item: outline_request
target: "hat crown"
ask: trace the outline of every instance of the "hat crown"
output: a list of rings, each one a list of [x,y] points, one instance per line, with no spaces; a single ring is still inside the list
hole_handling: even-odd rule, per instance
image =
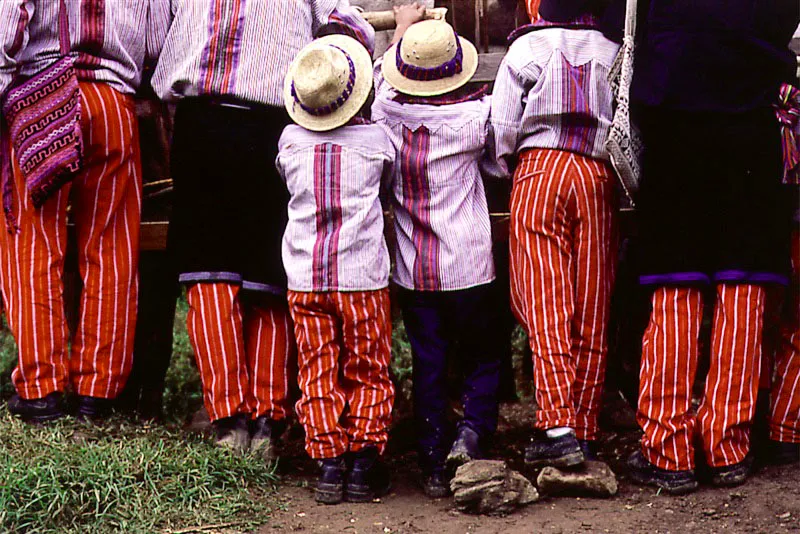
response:
[[[403,62],[414,67],[427,68],[433,68],[438,67],[454,59],[458,50],[458,42],[453,28],[448,23],[438,20],[428,20],[411,25],[404,35],[400,47],[400,54]]]
[[[315,109],[329,106],[341,98],[346,91],[351,74],[350,63],[346,55],[342,50],[332,46],[327,45],[322,47],[307,49],[297,60],[298,65],[293,80],[295,94],[298,101],[304,106]]]

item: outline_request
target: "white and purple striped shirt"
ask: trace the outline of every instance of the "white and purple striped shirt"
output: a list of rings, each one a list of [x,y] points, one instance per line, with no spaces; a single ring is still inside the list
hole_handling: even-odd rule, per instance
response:
[[[152,83],[157,94],[164,100],[175,100],[183,97],[205,95],[233,97],[241,100],[275,106],[283,106],[283,83],[289,65],[300,50],[322,32],[344,33],[357,39],[371,51],[374,46],[374,30],[346,0],[171,0],[172,23]]]
[[[69,22],[71,52],[77,56],[76,68],[80,81],[103,81],[122,93],[131,94],[136,92],[141,82],[144,61],[156,59],[166,35],[170,0],[68,0],[66,4]],[[60,0],[0,0],[0,94],[7,88],[18,69],[22,76],[33,75],[58,60],[61,56],[58,34]]]
[[[399,155],[398,163],[395,167],[392,194],[397,241],[394,281],[403,288],[424,291],[444,291],[464,289],[491,282],[495,278],[490,221],[484,187],[479,167],[489,136],[489,115],[490,101],[488,97],[441,105],[409,103],[401,103],[397,92],[382,79],[380,59],[375,70],[376,95],[372,110],[372,119],[385,128]]]
[[[539,148],[569,151],[597,159],[607,159],[605,144],[613,114],[613,92],[608,80],[608,75],[620,46],[606,38],[600,31],[591,29],[571,29],[560,27],[543,27],[521,36],[513,43],[499,68],[492,97],[491,122],[495,139],[494,151],[503,173],[509,175],[514,172],[513,166],[518,153],[526,149]]]
[[[382,188],[391,177],[396,157],[395,149],[380,126],[373,124],[342,126],[330,132],[312,132],[295,125],[288,126],[280,138],[277,166],[286,183],[291,196],[289,204],[289,220],[284,236],[282,254],[290,291],[366,291],[387,288],[390,271],[390,259],[384,236],[383,211],[379,197]]]

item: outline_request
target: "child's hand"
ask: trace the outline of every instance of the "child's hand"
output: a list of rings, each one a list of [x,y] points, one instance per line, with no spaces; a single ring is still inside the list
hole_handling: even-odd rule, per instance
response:
[[[413,3],[401,6],[395,6],[394,9],[396,25],[396,29],[392,43],[399,42],[406,30],[413,24],[424,20],[426,9],[424,5],[420,5],[417,1]]]

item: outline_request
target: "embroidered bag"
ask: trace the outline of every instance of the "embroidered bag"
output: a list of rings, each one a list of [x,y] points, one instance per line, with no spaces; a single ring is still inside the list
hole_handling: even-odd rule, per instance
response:
[[[623,43],[609,74],[609,79],[615,94],[615,109],[606,145],[610,160],[618,176],[630,207],[634,207],[634,198],[638,191],[640,182],[643,145],[638,130],[630,120],[630,92],[634,69],[634,56],[637,8],[637,0],[627,0],[625,26]]]
[[[2,109],[17,163],[24,177],[33,205],[38,208],[63,185],[71,180],[82,166],[83,146],[80,119],[81,109],[79,85],[74,64],[76,58],[70,55],[68,17],[64,0],[60,0],[59,11],[59,35],[61,58],[53,64],[25,80],[16,80],[6,93]],[[11,191],[13,180],[6,171],[3,178],[3,205],[10,226],[15,226],[11,206]]]

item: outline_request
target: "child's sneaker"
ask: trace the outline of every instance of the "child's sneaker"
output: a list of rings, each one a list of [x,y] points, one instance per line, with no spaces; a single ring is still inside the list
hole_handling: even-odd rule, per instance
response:
[[[237,453],[242,453],[249,449],[250,442],[250,438],[248,426],[248,417],[244,414],[236,414],[236,415],[214,421],[213,426],[216,434],[215,445],[225,448],[228,448]]]
[[[461,425],[458,430],[457,436],[451,448],[446,460],[447,468],[450,473],[454,473],[458,467],[471,461],[483,458],[483,454],[480,445],[480,437],[472,428],[466,425]]]
[[[353,454],[352,468],[347,475],[345,486],[345,499],[349,502],[369,502],[388,493],[391,486],[390,474],[385,464],[381,461],[377,448],[373,447],[367,447]]]
[[[259,456],[266,462],[271,462],[275,460],[276,456],[275,448],[278,439],[285,428],[285,421],[275,421],[266,416],[261,416],[250,422],[250,451]]]
[[[345,461],[343,457],[324,459],[319,461],[321,471],[315,492],[315,501],[326,504],[337,504],[343,501],[344,480],[347,468]]]
[[[671,471],[660,468],[650,463],[644,456],[640,450],[636,450],[628,459],[627,462],[628,472],[632,479],[640,484],[654,486],[660,488],[673,495],[679,495],[688,493],[698,488],[698,484],[694,470],[676,471]]]
[[[524,459],[526,465],[530,467],[540,467],[551,466],[559,468],[565,468],[576,467],[584,463],[585,459],[583,452],[574,432],[571,429],[568,433],[554,438],[548,437],[545,432],[537,433],[526,447]]]

